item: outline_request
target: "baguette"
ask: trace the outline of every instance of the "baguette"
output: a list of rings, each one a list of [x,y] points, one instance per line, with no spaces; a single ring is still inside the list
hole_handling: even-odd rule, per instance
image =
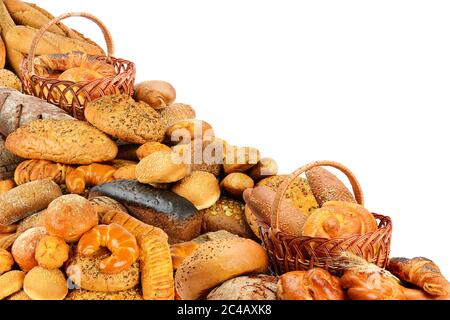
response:
[[[15,71],[18,76],[20,72],[20,65],[24,57],[24,55],[13,48],[9,48],[5,38],[7,33],[16,26],[7,9],[3,1],[0,1],[0,33],[5,45],[6,49],[6,59],[9,64]]]

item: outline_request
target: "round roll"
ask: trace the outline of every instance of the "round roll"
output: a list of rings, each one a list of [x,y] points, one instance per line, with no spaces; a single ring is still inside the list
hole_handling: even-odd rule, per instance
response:
[[[175,153],[171,153],[160,151],[151,154],[143,159],[136,167],[136,177],[139,182],[148,184],[169,183],[176,182],[182,179],[188,175],[190,170],[190,167],[180,161],[177,161],[177,156]]]
[[[12,247],[12,254],[16,262],[23,271],[27,272],[39,264],[38,263],[35,258],[35,254],[36,248],[39,242],[47,233],[46,229],[42,227],[32,228],[26,231],[17,238]]]
[[[159,80],[152,80],[150,81],[146,81],[136,84],[135,89],[135,96],[136,101],[141,101],[146,103],[154,109],[156,110],[163,109],[174,102],[176,98],[176,91],[172,85],[167,82]]]
[[[70,249],[63,239],[57,237],[51,236],[44,236],[39,242],[36,248],[35,254],[35,258],[39,265],[40,266],[49,269],[58,269],[67,261],[69,257],[69,253]]]
[[[68,292],[68,288],[66,279],[63,273],[59,269],[50,270],[40,267],[34,267],[25,277],[23,287],[26,294],[33,300],[64,300]]]
[[[193,300],[203,298],[208,294],[210,290],[228,280],[236,277],[242,275],[257,273],[265,273],[268,269],[268,258],[264,248],[252,240],[240,238],[233,239],[214,241],[204,243],[190,256],[185,260],[177,271],[175,277],[175,282],[176,290],[180,298],[184,300]]]
[[[190,119],[196,119],[196,113],[193,107],[189,105],[181,103],[175,103],[161,110],[161,115],[166,128],[171,126],[179,121]]]

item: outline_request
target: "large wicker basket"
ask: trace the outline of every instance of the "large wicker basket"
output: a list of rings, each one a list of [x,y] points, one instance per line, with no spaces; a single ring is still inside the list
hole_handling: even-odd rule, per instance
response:
[[[134,63],[122,59],[114,58],[114,47],[112,37],[106,26],[97,18],[87,13],[81,12],[79,13],[70,13],[64,14],[50,21],[39,30],[32,42],[28,56],[22,63],[21,68],[21,76],[25,93],[31,95],[36,96],[58,106],[78,119],[84,120],[84,109],[87,103],[97,98],[105,95],[120,94],[133,95],[136,70]],[[36,49],[38,43],[46,31],[53,25],[69,17],[84,17],[96,23],[102,31],[107,45],[107,56],[89,56],[92,58],[109,64],[113,66],[115,70],[115,75],[91,81],[79,82],[65,81],[49,78],[36,74],[34,64]]]
[[[364,197],[359,183],[351,171],[341,164],[331,161],[318,161],[299,168],[286,179],[279,188],[272,209],[272,219],[271,226],[258,220],[260,237],[269,256],[272,272],[279,275],[292,271],[306,270],[317,267],[325,269],[336,275],[340,275],[345,268],[345,261],[340,258],[346,255],[359,257],[382,268],[386,267],[389,259],[392,228],[392,222],[390,218],[379,214],[373,214],[378,222],[378,230],[374,232],[342,238],[335,238],[331,239],[308,237],[297,237],[281,232],[279,228],[279,214],[283,197],[292,182],[302,174],[317,166],[329,166],[340,170],[347,176],[351,183],[356,200],[359,204],[364,205]]]

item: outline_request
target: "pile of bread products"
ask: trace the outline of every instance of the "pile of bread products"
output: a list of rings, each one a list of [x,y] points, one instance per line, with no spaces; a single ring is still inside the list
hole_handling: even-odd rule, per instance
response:
[[[54,105],[22,93],[20,79],[14,73],[27,53],[33,35],[53,17],[38,6],[15,0],[0,1],[0,28],[6,47],[6,60],[13,71],[0,70],[0,132],[3,138],[0,144],[0,299],[17,300],[258,300],[431,299],[450,299],[450,285],[433,262],[425,258],[391,259],[387,269],[381,269],[348,252],[336,258],[345,272],[337,276],[321,268],[275,275],[270,270],[268,253],[260,243],[258,225],[262,222],[270,225],[272,207],[277,191],[288,176],[278,174],[278,166],[275,160],[262,157],[258,148],[235,146],[216,136],[212,125],[197,118],[193,106],[177,102],[175,88],[167,82],[155,80],[137,83],[134,96],[120,95],[102,96],[86,105],[84,121],[75,119]],[[345,185],[330,171],[318,166],[296,179],[285,194],[281,205],[280,230],[291,235],[327,238],[343,237],[375,231],[378,227],[374,216],[357,202]],[[104,66],[88,64],[85,54],[103,54],[99,46],[60,23],[50,29],[38,49],[38,70],[48,70],[56,55],[65,55],[67,66],[53,65],[48,77],[61,77],[69,66],[81,64],[104,76],[109,72]]]

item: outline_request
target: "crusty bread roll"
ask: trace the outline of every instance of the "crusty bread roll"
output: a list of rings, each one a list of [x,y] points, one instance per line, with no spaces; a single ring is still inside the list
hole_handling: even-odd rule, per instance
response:
[[[23,288],[26,294],[33,300],[64,300],[68,292],[68,288],[65,276],[61,271],[57,269],[49,270],[38,266],[34,268],[29,272],[27,274],[24,279]]]
[[[229,232],[245,238],[250,238],[254,237],[253,233],[246,221],[244,215],[244,204],[236,200],[226,197],[221,197],[213,206],[203,211],[203,217],[202,232],[211,232],[225,230]]]
[[[13,265],[14,265],[14,260],[12,256],[7,250],[3,249],[0,248],[0,276],[6,272],[10,271],[11,270]]]
[[[235,301],[240,300],[277,300],[276,290],[277,291],[277,277],[262,274],[264,275],[245,276],[239,277],[226,281],[220,286],[211,291],[207,297],[207,300],[231,300]]]
[[[159,142],[163,140],[164,136],[164,126],[160,114],[145,103],[140,102],[136,102],[130,97],[126,95],[113,95],[99,98],[88,104],[85,110],[85,118],[92,124],[104,132],[123,141],[131,143],[142,144],[154,141]]]
[[[169,237],[170,244],[188,241],[200,235],[202,219],[202,214],[198,212],[192,203],[170,191],[158,189],[137,182],[132,180],[124,180],[120,181],[115,181],[92,188],[89,197],[106,196],[115,199],[124,205],[132,216],[149,225],[163,229]]]
[[[161,110],[161,115],[166,128],[171,126],[179,121],[190,119],[196,119],[196,113],[193,107],[189,105],[180,103],[175,103]]]
[[[175,277],[175,284],[177,293],[182,300],[193,300],[205,297],[210,290],[228,280],[241,275],[256,273],[265,273],[268,268],[268,259],[267,254],[263,247],[251,240],[240,238],[235,239],[221,240],[208,242],[203,244],[190,256],[185,260],[177,271]]]
[[[178,182],[172,187],[172,191],[180,196],[181,196],[192,202],[198,211],[212,207],[219,199],[221,194],[219,184],[215,176],[211,173],[200,171],[194,171],[192,174]]]
[[[7,297],[13,294],[22,290],[25,274],[24,272],[20,271],[10,271],[0,276],[0,300],[2,300]]]
[[[124,291],[110,292],[104,292],[81,290],[74,290],[70,291],[68,295],[66,296],[65,300],[76,300],[87,301],[91,300],[95,301],[120,300],[118,301],[137,300],[143,300],[142,295],[139,289],[134,288],[129,290]]]
[[[136,150],[136,154],[139,159],[140,160],[141,160],[155,152],[166,152],[171,153],[172,149],[168,146],[158,142],[148,142],[143,145]]]
[[[132,267],[122,272],[115,274],[108,274],[100,272],[99,266],[102,260],[110,256],[110,254],[107,249],[102,248],[91,256],[88,257],[84,257],[77,253],[69,260],[66,270],[67,275],[71,281],[82,289],[91,291],[108,292],[124,291],[134,288],[139,282],[139,262],[134,263]]]
[[[38,228],[33,228],[26,231],[17,238],[12,247],[12,254],[16,262],[23,271],[27,272],[29,271],[38,265],[38,263],[35,258],[35,254],[36,248],[39,242],[47,233],[45,228],[40,227]]]
[[[48,207],[46,211],[43,215],[43,219],[44,225],[50,235],[60,237],[68,242],[77,242],[83,234],[91,229],[99,223],[98,215],[93,206],[87,199],[77,195],[65,195],[53,201]]]
[[[187,176],[190,170],[189,166],[177,160],[177,156],[175,153],[171,153],[160,151],[151,154],[140,161],[136,168],[136,176],[139,182],[148,184],[167,183],[177,182]]]
[[[235,197],[240,198],[242,197],[243,193],[246,189],[253,188],[254,186],[254,182],[248,175],[241,173],[231,173],[222,180],[220,185],[222,189],[228,194]]]
[[[57,184],[50,180],[38,180],[17,187],[1,195],[0,196],[0,206],[2,209],[0,212],[0,225],[10,225],[35,213],[46,208],[52,201],[62,195],[61,190]]]
[[[175,101],[176,97],[176,91],[172,85],[164,81],[156,80],[146,81],[136,84],[135,89],[135,96],[136,101],[143,101],[156,110],[162,109],[171,104]]]
[[[69,253],[70,249],[63,239],[57,237],[51,236],[45,236],[40,239],[35,251],[35,258],[39,266],[48,269],[58,269],[62,267],[64,263],[69,259]]]
[[[252,168],[246,173],[256,182],[260,182],[259,181],[268,177],[277,175],[278,173],[279,168],[277,163],[274,159],[268,158],[263,158]]]
[[[76,120],[36,120],[10,134],[7,139],[5,145],[8,150],[15,154],[24,158],[39,159],[68,164],[74,164],[87,165],[92,163],[109,161],[115,158],[118,152],[117,145],[103,133],[85,122]]]

